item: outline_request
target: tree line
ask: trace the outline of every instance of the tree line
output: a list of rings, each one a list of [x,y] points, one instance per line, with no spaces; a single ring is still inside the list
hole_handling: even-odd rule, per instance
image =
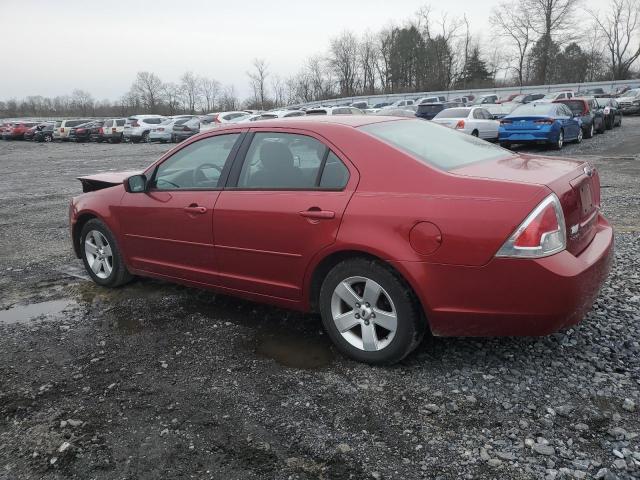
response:
[[[96,101],[88,91],[77,89],[68,95],[51,98],[37,96],[0,101],[0,116],[124,116],[135,113],[202,113],[243,108],[263,109],[350,96],[549,84],[631,79],[638,76],[637,65],[640,54],[640,0],[610,0],[597,11],[583,8],[582,0],[504,0],[490,11],[489,21],[490,29],[481,37],[473,33],[467,17],[452,18],[445,14],[438,16],[427,5],[400,25],[358,35],[348,30],[330,39],[327,51],[310,56],[296,74],[284,78],[271,72],[266,59],[255,59],[246,75],[253,95],[241,102],[233,86],[224,86],[216,79],[198,76],[191,72],[184,73],[178,82],[164,82],[153,72],[139,72],[128,92],[116,101]]]

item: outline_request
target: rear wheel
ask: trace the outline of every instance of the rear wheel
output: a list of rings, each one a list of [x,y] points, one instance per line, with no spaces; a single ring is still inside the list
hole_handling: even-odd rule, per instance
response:
[[[43,141],[48,143],[53,141],[53,137],[50,135],[45,135],[43,139],[43,140],[45,140]]]
[[[478,130],[473,130],[471,134],[472,136],[477,137],[479,136],[479,134]]]
[[[560,130],[557,141],[553,144],[553,148],[557,150],[561,150],[564,144],[564,134],[563,130]]]
[[[511,148],[511,144],[508,142],[500,142],[500,145],[502,148],[509,149]]]
[[[588,128],[584,135],[585,138],[592,138],[594,135],[595,131],[593,121]]]
[[[583,138],[583,132],[581,128],[580,127],[578,134],[578,136],[574,142],[578,144],[582,142]]]
[[[80,236],[80,246],[83,262],[87,271],[95,283],[107,287],[117,287],[130,281],[133,277],[128,271],[125,266],[115,238],[107,226],[101,221],[97,219],[92,219],[86,223],[82,229]]]
[[[149,133],[150,132],[146,131],[144,132],[143,133],[141,139],[142,142],[146,143],[150,143],[149,134]]]
[[[619,121],[617,125],[618,127],[622,126],[622,115],[620,115],[620,117]]]
[[[333,342],[342,353],[359,361],[371,364],[392,364],[401,360],[419,344],[425,332],[425,323],[419,303],[411,290],[397,274],[378,261],[361,258],[355,258],[341,263],[334,267],[325,278],[320,291],[319,303],[323,324]]]

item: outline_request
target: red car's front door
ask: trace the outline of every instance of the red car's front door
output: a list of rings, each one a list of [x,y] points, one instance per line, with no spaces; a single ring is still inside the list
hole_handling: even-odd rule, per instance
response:
[[[351,169],[318,138],[297,133],[257,131],[250,141],[241,169],[234,166],[229,185],[220,195],[214,213],[214,237],[216,261],[221,284],[232,289],[292,300],[300,300],[305,272],[312,256],[335,241],[343,213],[357,183],[357,170]]]
[[[149,179],[149,187],[145,193],[126,193],[121,202],[118,216],[121,227],[125,254],[132,268],[158,274],[210,284],[216,284],[213,242],[213,211],[220,194],[220,183],[234,146],[240,137],[238,132],[201,139],[179,150],[159,164]]]

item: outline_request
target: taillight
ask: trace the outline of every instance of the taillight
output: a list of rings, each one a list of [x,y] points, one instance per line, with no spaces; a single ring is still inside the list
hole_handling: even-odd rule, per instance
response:
[[[455,128],[458,129],[464,129],[465,125],[465,124],[464,120],[459,120],[456,125]]]
[[[100,127],[98,132],[101,136],[102,135],[104,134],[104,130],[103,127]]]
[[[216,115],[213,120],[214,123],[222,123],[219,117],[219,115]]]
[[[116,131],[116,127],[112,127],[112,133],[116,133],[117,129]]]
[[[540,124],[551,125],[555,122],[554,121],[553,119],[541,119],[539,120],[535,120],[534,123],[536,124]]]
[[[131,124],[131,127],[139,127],[139,125],[137,121],[133,121]]]
[[[60,130],[61,133],[64,133],[65,129],[64,131],[64,127],[61,127]]]
[[[555,194],[551,194],[542,201],[521,224],[497,252],[496,257],[542,258],[560,252],[566,248],[566,230],[563,212],[558,198]]]

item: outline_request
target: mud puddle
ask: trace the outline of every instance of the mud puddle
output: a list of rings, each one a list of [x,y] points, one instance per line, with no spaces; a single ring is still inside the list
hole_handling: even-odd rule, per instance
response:
[[[317,333],[302,333],[294,334],[279,332],[280,333],[258,334],[257,339],[256,353],[261,356],[275,360],[279,364],[283,366],[300,369],[318,369],[328,365],[333,361],[334,355],[327,340]]]
[[[0,324],[5,324],[26,323],[32,320],[42,317],[50,317],[55,316],[78,305],[76,301],[68,299],[62,299],[60,300],[55,300],[38,303],[23,305],[17,305],[6,310],[0,311]]]

